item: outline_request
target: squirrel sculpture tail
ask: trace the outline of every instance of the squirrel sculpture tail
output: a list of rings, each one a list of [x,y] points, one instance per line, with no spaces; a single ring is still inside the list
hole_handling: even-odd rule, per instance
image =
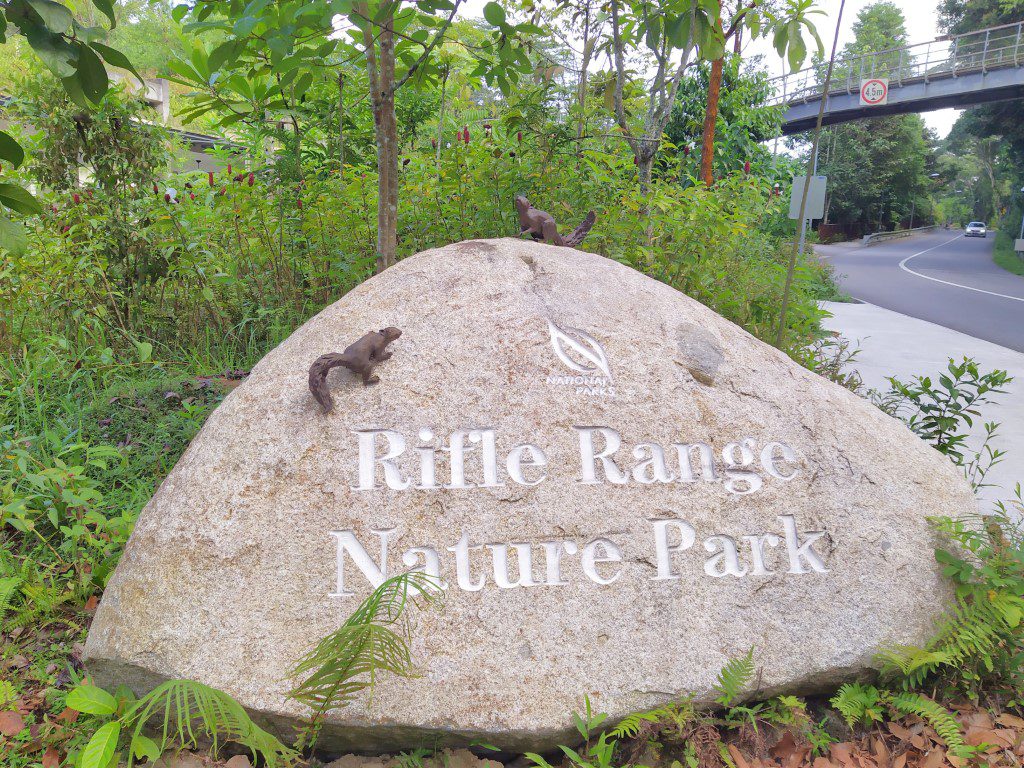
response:
[[[321,407],[324,413],[330,413],[333,408],[333,401],[326,382],[327,376],[331,369],[342,365],[352,371],[352,362],[348,356],[343,353],[327,353],[318,358],[310,367],[308,378],[308,383],[310,391]]]
[[[571,234],[564,238],[564,246],[575,247],[582,243],[582,242],[591,229],[596,219],[595,211],[590,211],[582,222]]]

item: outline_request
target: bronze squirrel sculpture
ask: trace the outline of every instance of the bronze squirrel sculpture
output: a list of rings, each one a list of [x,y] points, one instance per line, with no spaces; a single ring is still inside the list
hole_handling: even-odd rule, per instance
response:
[[[387,327],[377,331],[367,333],[340,353],[327,353],[318,358],[310,367],[308,381],[310,391],[325,413],[329,413],[334,405],[326,381],[327,375],[332,368],[342,366],[361,376],[364,385],[379,383],[379,377],[372,374],[374,369],[379,363],[391,358],[393,353],[386,351],[386,346],[402,335],[401,329],[393,327]]]
[[[520,236],[525,233],[529,233],[534,240],[541,240],[552,245],[572,247],[578,246],[590,231],[596,219],[594,211],[590,211],[582,222],[571,234],[564,238],[559,235],[554,218],[547,212],[534,208],[525,196],[519,195],[515,197],[515,205],[519,216],[520,228]]]

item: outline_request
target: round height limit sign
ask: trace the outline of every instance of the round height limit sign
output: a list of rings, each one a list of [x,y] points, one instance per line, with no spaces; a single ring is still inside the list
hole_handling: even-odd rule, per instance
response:
[[[860,89],[860,106],[879,106],[887,103],[889,87],[888,84],[888,78],[870,78],[862,81]]]

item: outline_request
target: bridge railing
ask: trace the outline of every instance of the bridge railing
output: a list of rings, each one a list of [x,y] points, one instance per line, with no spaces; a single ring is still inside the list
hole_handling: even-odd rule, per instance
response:
[[[1007,67],[1024,66],[1024,21],[960,35],[945,37],[928,42],[866,54],[837,58],[829,94],[857,93],[863,80],[876,77],[887,77],[891,88],[909,82],[920,82]],[[822,95],[827,68],[824,63],[797,72],[770,79],[775,88],[775,96],[769,103],[783,104],[816,100]]]

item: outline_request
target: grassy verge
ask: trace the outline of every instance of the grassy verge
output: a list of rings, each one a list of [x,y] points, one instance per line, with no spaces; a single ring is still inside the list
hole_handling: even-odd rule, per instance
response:
[[[1020,208],[1012,207],[999,223],[999,227],[995,233],[995,247],[992,251],[992,260],[998,265],[1010,272],[1024,275],[1024,259],[1014,251],[1014,242],[1020,229],[1021,216],[1024,212]]]
[[[995,244],[993,254],[993,261],[1000,267],[1014,274],[1024,276],[1024,259],[1014,251],[1014,238],[1013,233],[1005,229],[1000,229],[996,234]]]

